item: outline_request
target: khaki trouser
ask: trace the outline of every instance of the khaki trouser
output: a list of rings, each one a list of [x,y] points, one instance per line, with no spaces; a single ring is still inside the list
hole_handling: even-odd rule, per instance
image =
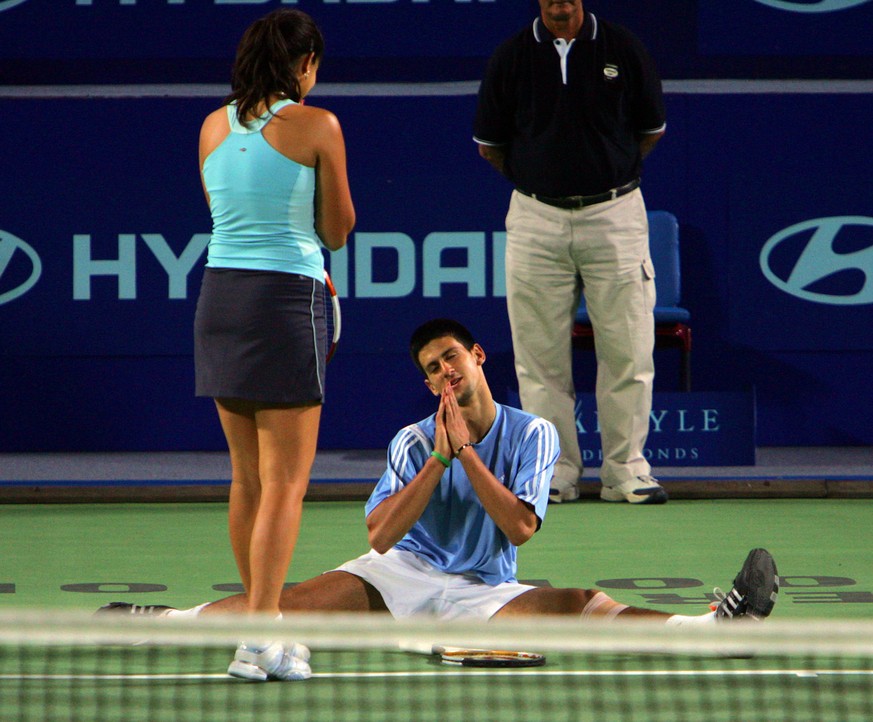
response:
[[[596,396],[603,455],[601,482],[613,486],[651,472],[644,454],[652,402],[655,284],[648,243],[648,225],[642,193],[638,189],[620,198],[576,210],[557,209],[514,191],[506,219],[507,234],[506,261],[507,300],[521,401],[524,409],[553,421],[558,430],[562,453],[555,471],[555,486],[562,487],[577,481],[583,471],[575,418],[575,390],[572,374],[571,330],[583,291],[595,336],[597,367]]]

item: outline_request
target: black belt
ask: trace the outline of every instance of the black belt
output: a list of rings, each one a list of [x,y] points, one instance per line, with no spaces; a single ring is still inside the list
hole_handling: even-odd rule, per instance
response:
[[[582,196],[571,196],[554,198],[528,192],[520,188],[515,188],[518,192],[548,205],[564,209],[578,209],[618,198],[631,192],[640,186],[640,179],[637,178],[626,184],[601,194]]]

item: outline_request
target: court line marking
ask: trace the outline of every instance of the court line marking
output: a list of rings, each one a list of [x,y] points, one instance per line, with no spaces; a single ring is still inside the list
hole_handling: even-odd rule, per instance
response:
[[[448,669],[436,671],[358,672],[313,673],[312,679],[407,678],[509,675],[515,676],[588,677],[725,677],[757,677],[792,676],[800,678],[813,678],[821,676],[873,676],[873,669],[847,669],[797,670],[777,669],[749,670],[719,669],[715,670],[551,670],[475,669],[453,670]],[[163,674],[0,674],[0,681],[188,681],[232,680],[226,673],[203,673]]]
[[[230,479],[123,479],[119,480],[99,479],[42,479],[36,480],[0,479],[0,488],[89,488],[131,488],[204,487],[226,488],[230,486]],[[827,482],[873,482],[873,474],[837,474],[832,472],[822,473],[818,471],[803,475],[759,474],[740,474],[711,476],[692,473],[683,476],[659,475],[659,481],[674,482],[684,482],[701,480],[701,484],[727,481],[764,482],[822,481]],[[333,485],[376,485],[378,476],[364,478],[360,477],[330,477],[311,479],[310,484],[318,487]],[[599,484],[599,480],[592,478],[583,478],[582,483]]]

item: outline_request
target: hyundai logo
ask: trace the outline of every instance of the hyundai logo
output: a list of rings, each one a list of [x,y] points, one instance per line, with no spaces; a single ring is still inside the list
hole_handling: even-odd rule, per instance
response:
[[[861,5],[871,1],[869,0],[818,0],[814,2],[804,2],[797,0],[755,0],[764,5],[789,12],[804,13],[825,13],[838,11]]]
[[[861,216],[844,216],[812,219],[788,227],[768,239],[760,254],[760,266],[766,278],[779,289],[796,297],[818,303],[836,305],[860,305],[873,303],[873,218]]]
[[[41,260],[33,248],[22,240],[11,234],[0,230],[0,305],[7,303],[23,295],[33,287],[40,277],[42,270]],[[14,275],[16,276],[15,286],[9,289],[4,280]],[[25,280],[18,282],[22,278],[26,276]]]
[[[4,11],[21,4],[27,0],[0,0],[0,12]]]

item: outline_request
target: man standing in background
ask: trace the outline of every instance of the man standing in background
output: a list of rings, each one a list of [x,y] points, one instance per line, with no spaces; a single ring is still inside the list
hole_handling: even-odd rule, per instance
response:
[[[549,492],[552,503],[578,499],[582,464],[576,428],[571,339],[573,321],[583,292],[594,332],[597,363],[596,396],[603,454],[601,499],[634,503],[665,503],[668,495],[653,476],[644,454],[652,401],[655,286],[649,248],[646,209],[639,186],[642,161],[664,133],[666,125],[660,78],[643,44],[624,27],[603,21],[583,9],[582,0],[539,0],[541,13],[530,26],[502,44],[492,56],[480,88],[474,134],[481,155],[515,185],[507,216],[506,277],[508,310],[522,407],[551,421],[557,426],[562,451]]]

